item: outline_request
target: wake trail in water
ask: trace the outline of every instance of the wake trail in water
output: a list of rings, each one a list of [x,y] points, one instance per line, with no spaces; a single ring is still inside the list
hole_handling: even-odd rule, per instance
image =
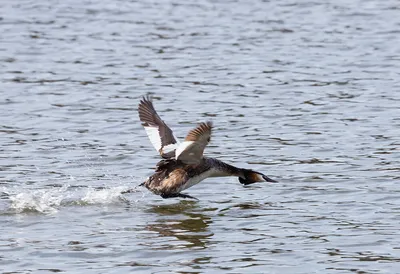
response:
[[[3,187],[0,192],[0,214],[36,213],[49,214],[53,214],[59,211],[60,208],[70,206],[102,205],[117,204],[136,203],[144,196],[144,192],[136,187],[132,188],[132,186],[120,186],[103,188],[87,187],[72,187],[68,185],[63,185],[60,187],[54,187],[43,189],[34,189],[30,190],[26,189],[22,191],[12,188]],[[135,200],[128,199],[127,194],[130,193],[141,193],[141,195],[135,197]]]

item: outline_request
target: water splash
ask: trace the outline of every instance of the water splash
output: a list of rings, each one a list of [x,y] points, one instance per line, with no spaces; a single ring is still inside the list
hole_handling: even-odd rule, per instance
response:
[[[59,188],[32,190],[28,192],[22,192],[14,195],[10,195],[9,200],[10,198],[11,203],[10,208],[11,209],[18,213],[25,212],[37,212],[47,214],[51,214],[57,212],[60,205],[63,199],[67,198],[68,194],[65,194],[68,188],[68,184]]]
[[[126,186],[120,186],[118,187],[109,188],[103,189],[98,190],[100,189],[89,188],[86,194],[81,200],[83,203],[88,204],[109,204],[121,202],[121,201],[126,202],[128,201],[122,193],[128,190]]]
[[[108,188],[95,188],[91,187],[87,188],[72,188],[68,185],[44,189],[31,190],[27,190],[23,192],[17,193],[13,191],[3,189],[3,200],[7,200],[11,203],[0,211],[4,213],[19,213],[30,212],[46,214],[54,214],[62,207],[74,205],[74,206],[85,205],[103,205],[119,203],[130,203],[130,200],[123,194],[128,192],[130,193],[141,192],[138,190],[125,186],[120,186]]]

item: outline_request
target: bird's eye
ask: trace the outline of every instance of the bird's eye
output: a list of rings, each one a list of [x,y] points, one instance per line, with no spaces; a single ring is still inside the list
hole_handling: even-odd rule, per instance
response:
[[[210,136],[207,140],[207,142],[210,142]]]

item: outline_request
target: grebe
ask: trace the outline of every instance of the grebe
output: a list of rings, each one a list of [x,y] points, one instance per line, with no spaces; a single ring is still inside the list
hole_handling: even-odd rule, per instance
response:
[[[140,186],[144,186],[155,194],[159,195],[163,198],[171,198],[176,197],[197,199],[187,194],[180,193],[184,190],[200,182],[209,177],[235,176],[239,178],[239,182],[244,185],[248,185],[257,182],[276,182],[276,181],[259,172],[254,171],[250,169],[238,168],[223,162],[214,158],[204,157],[203,152],[210,140],[212,129],[212,122],[201,123],[195,128],[190,131],[183,142],[179,143],[171,130],[160,117],[157,113],[150,97],[143,97],[138,107],[139,117],[146,132],[151,142],[163,159],[156,166],[155,173],[146,179]]]

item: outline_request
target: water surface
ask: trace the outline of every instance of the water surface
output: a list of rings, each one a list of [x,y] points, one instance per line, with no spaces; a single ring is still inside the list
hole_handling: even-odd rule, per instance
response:
[[[128,273],[397,273],[400,259],[400,189],[398,185],[400,160],[400,83],[399,10],[397,1],[230,1],[18,1],[4,0],[0,17],[0,100],[0,270],[4,273]],[[275,184],[256,184],[243,188],[235,178],[211,178],[188,190],[198,201],[173,199],[164,200],[142,188],[131,194],[120,193],[141,183],[152,171],[159,158],[146,136],[137,116],[137,105],[141,97],[147,94],[153,95],[156,108],[178,137],[183,138],[199,121],[212,120],[215,125],[212,141],[205,153],[234,165],[258,170],[279,181]]]

